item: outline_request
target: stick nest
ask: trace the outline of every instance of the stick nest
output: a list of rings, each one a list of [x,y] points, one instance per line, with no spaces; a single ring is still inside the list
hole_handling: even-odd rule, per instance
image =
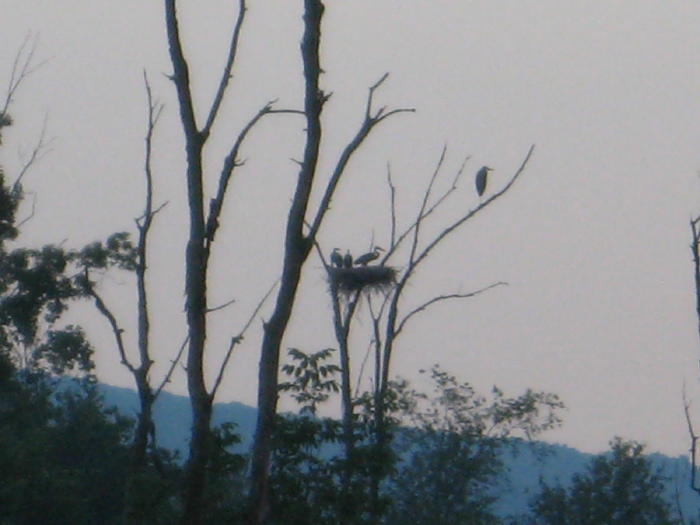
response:
[[[333,267],[329,268],[329,280],[332,286],[341,292],[346,293],[355,292],[364,289],[371,291],[381,291],[391,287],[396,281],[397,271],[394,267],[373,265],[374,266],[358,266],[351,268],[339,268]]]

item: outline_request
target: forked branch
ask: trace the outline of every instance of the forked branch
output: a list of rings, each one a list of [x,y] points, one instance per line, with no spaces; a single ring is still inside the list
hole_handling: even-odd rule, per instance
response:
[[[524,171],[534,150],[535,145],[532,145],[515,173],[504,187],[485,200],[466,214],[454,222],[433,239],[419,254],[404,276],[405,279],[408,273],[413,271],[418,264],[423,261],[434,247],[438,245],[441,241],[467,221],[471,219],[481,211],[506,193]]]
[[[365,140],[376,125],[387,118],[395,114],[409,112],[415,112],[415,108],[399,108],[388,111],[383,107],[374,112],[372,106],[374,94],[388,76],[386,72],[376,83],[370,86],[366,104],[364,119],[356,135],[343,149],[332,173],[307,236],[311,241],[316,237],[325,215],[328,210],[337,186],[350,160],[355,152]]]
[[[281,109],[274,109],[273,106],[276,100],[272,100],[265,104],[247,124],[242,128],[229,152],[224,160],[219,179],[218,189],[215,197],[211,199],[208,216],[206,224],[206,231],[205,235],[209,246],[213,242],[215,234],[219,226],[219,221],[225,197],[231,177],[235,168],[244,164],[239,159],[239,154],[241,146],[247,136],[260,119],[266,115],[273,114],[304,114],[301,110]]]
[[[234,65],[241,30],[247,9],[245,0],[239,0],[239,8],[237,17],[229,46],[228,55],[216,93],[205,124],[202,130],[203,136],[208,136],[219,112],[227,87],[232,76],[233,65]]]

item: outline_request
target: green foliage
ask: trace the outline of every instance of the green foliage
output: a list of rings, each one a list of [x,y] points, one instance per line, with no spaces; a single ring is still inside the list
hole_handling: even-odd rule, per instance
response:
[[[294,363],[287,363],[282,366],[282,372],[289,377],[290,381],[280,383],[279,390],[283,392],[291,392],[291,396],[301,406],[301,413],[316,414],[318,405],[326,401],[331,393],[339,393],[339,386],[335,376],[341,371],[337,365],[325,363],[332,355],[335,350],[328,348],[309,355],[300,350],[291,348],[288,353]]]
[[[574,475],[568,487],[542,485],[541,491],[531,502],[532,511],[531,522],[540,525],[666,525],[680,524],[672,516],[670,505],[663,496],[665,478],[659,472],[654,470],[649,459],[643,454],[644,446],[638,443],[615,438],[610,444],[611,452],[597,456],[592,460],[585,473]]]
[[[18,205],[21,199],[21,188],[18,186],[11,188],[5,184],[5,174],[0,166],[0,248],[5,242],[16,238],[18,232],[15,226],[15,217]]]
[[[137,250],[132,243],[127,232],[118,232],[111,235],[105,242],[97,241],[89,244],[77,252],[73,254],[80,266],[85,268],[94,269],[106,269],[111,267],[115,267],[129,271],[135,271],[137,263]]]
[[[434,388],[430,395],[413,390],[405,379],[393,382],[384,397],[386,444],[377,443],[375,432],[376,396],[368,392],[357,400],[358,415],[354,430],[355,445],[350,459],[342,456],[343,429],[338,421],[315,417],[317,404],[329,400],[338,367],[326,364],[333,352],[324,351],[309,355],[294,349],[289,354],[294,363],[283,366],[282,370],[291,380],[283,387],[306,410],[298,415],[284,415],[277,418],[271,477],[273,523],[299,525],[348,523],[357,524],[372,523],[370,480],[382,478],[378,504],[383,523],[395,525],[422,525],[495,524],[500,522],[491,510],[505,472],[501,457],[506,448],[514,444],[513,436],[533,437],[559,424],[558,411],[564,406],[555,395],[529,390],[520,396],[511,398],[495,387],[488,399],[436,366],[429,372]],[[350,482],[343,483],[348,461],[352,462]],[[349,501],[353,512],[345,512]],[[326,375],[318,371],[329,366]]]
[[[294,525],[330,525],[338,523],[337,515],[340,466],[337,458],[327,459],[322,457],[323,452],[329,453],[329,447],[339,443],[341,436],[341,427],[339,422],[333,419],[316,417],[318,406],[328,400],[331,393],[337,393],[339,389],[336,377],[340,370],[337,365],[326,363],[333,355],[333,349],[325,349],[309,355],[298,349],[290,349],[288,353],[293,363],[283,365],[282,370],[289,380],[280,384],[280,391],[289,393],[300,406],[300,415],[280,415],[276,417],[270,480],[274,489],[271,494],[271,523]]]
[[[131,427],[130,422],[110,411],[104,409],[92,383],[85,381],[70,384],[54,382],[41,373],[6,376],[1,384],[3,404],[0,414],[0,507],[3,511],[0,523],[56,525],[70,524],[117,523],[121,505],[121,497],[128,455],[125,442]]]
[[[69,325],[60,330],[51,329],[47,331],[44,342],[37,346],[35,353],[36,357],[47,362],[49,370],[54,374],[61,375],[77,370],[90,373],[94,368],[92,357],[94,351],[82,328],[73,325]]]
[[[520,433],[530,438],[560,423],[557,413],[564,406],[557,397],[551,394],[529,391],[515,398],[507,398],[500,389],[493,388],[491,400],[477,394],[471,385],[459,381],[453,376],[435,366],[429,371],[435,389],[432,396],[410,390],[406,382],[396,383],[398,397],[402,399],[404,426],[398,430],[395,442],[403,458],[388,481],[387,492],[392,503],[387,518],[387,523],[421,525],[493,524],[499,522],[490,507],[497,500],[497,489],[505,473],[501,456],[505,448],[516,442],[512,438]]]
[[[71,277],[66,275],[68,256],[62,248],[51,245],[47,245],[40,249],[32,249],[18,248],[8,253],[0,251],[0,322],[2,326],[3,340],[9,344],[31,345],[35,343],[42,323],[53,324],[67,308],[67,301],[80,296],[80,292],[74,285]]]

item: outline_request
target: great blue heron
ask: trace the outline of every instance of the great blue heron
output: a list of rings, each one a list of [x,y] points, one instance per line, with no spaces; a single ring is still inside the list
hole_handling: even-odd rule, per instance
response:
[[[344,267],[343,266],[343,257],[340,252],[339,248],[334,248],[331,254],[330,258],[332,265],[338,268]]]
[[[484,166],[477,172],[475,182],[477,192],[480,197],[484,194],[487,184],[488,172],[493,170],[489,166]]]
[[[355,265],[359,265],[366,266],[370,262],[376,259],[380,256],[380,251],[384,251],[382,247],[375,246],[372,251],[362,255],[355,259]]]
[[[343,266],[346,268],[352,268],[353,266],[353,258],[349,250],[346,250],[346,253],[343,258]]]

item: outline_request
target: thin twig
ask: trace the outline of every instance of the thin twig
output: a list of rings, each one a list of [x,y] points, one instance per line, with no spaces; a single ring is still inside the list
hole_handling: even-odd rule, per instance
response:
[[[371,352],[374,343],[370,342],[367,347],[367,350],[363,359],[359,370],[357,379],[356,384],[354,396],[356,398],[358,397],[365,368]]]
[[[31,210],[29,214],[24,218],[22,220],[18,221],[15,227],[16,229],[21,231],[23,225],[24,225],[34,217],[36,209],[36,205],[38,198],[36,193],[31,192],[32,197],[31,206]]]
[[[171,361],[171,365],[160,384],[157,388],[154,393],[154,399],[157,398],[160,393],[166,384],[170,382],[173,373],[175,368],[179,362],[186,346],[189,341],[189,335],[187,335],[180,346],[175,358]]]
[[[216,307],[210,308],[207,309],[207,313],[211,313],[220,310],[224,309],[233,304],[236,302],[236,299],[232,299]]]
[[[89,271],[87,266],[84,271],[85,284],[85,288],[88,294],[92,296],[99,311],[108,320],[115,338],[122,364],[128,368],[130,372],[135,373],[136,369],[130,362],[127,357],[122,336],[123,331],[120,327],[116,318],[99,294],[95,291],[89,278]]]
[[[226,62],[218,88],[207,119],[202,131],[205,136],[209,134],[217,116],[228,85],[232,76],[232,71],[235,60],[241,30],[247,9],[245,4],[245,0],[239,0],[239,10],[229,46],[228,54]]]
[[[13,184],[12,191],[16,191],[20,188],[21,182],[24,177],[35,163],[39,162],[43,157],[51,151],[50,147],[53,141],[53,139],[46,140],[47,121],[47,117],[45,114],[40,135],[30,155],[28,160],[24,162],[16,179]]]
[[[409,270],[413,271],[420,262],[425,259],[432,249],[451,233],[464,223],[472,218],[483,209],[507,192],[524,171],[534,150],[534,144],[529,149],[524,159],[521,164],[507,184],[501,190],[497,192],[459,219],[446,228],[432,241],[422,250]]]
[[[466,156],[456,174],[450,187],[431,205],[421,214],[417,217],[415,221],[406,228],[399,236],[390,250],[384,256],[381,264],[385,264],[390,257],[394,254],[399,247],[412,231],[429,216],[437,210],[458,188],[458,183],[464,172],[467,164],[472,156]]]
[[[390,241],[390,246],[389,250],[392,252],[396,244],[396,227],[397,223],[396,210],[396,188],[392,180],[391,171],[391,167],[389,163],[387,163],[387,183],[389,187],[390,195],[391,226]]]
[[[431,252],[439,243],[463,224],[508,191],[524,171],[534,150],[534,146],[532,144],[521,164],[509,181],[502,189],[444,229],[411,261],[394,288],[387,316],[386,329],[382,367],[382,373],[380,390],[383,394],[388,385],[390,360],[393,350],[393,344],[396,334],[398,311],[398,304],[404,288],[420,263],[426,259]]]
[[[210,394],[210,398],[214,399],[217,391],[223,379],[224,373],[233,351],[236,345],[243,341],[246,332],[264,304],[279,283],[279,278],[272,285],[259,302],[246,323],[238,334],[232,337],[225,357],[219,369],[219,371]]]
[[[683,395],[684,412],[686,419],[689,435],[691,439],[691,446],[690,450],[691,458],[691,472],[690,487],[694,492],[700,493],[700,488],[696,484],[696,478],[697,466],[696,457],[698,436],[695,434],[692,423],[689,411],[690,403],[687,399],[684,388]]]
[[[447,300],[469,298],[473,297],[493,288],[498,286],[507,285],[508,283],[500,281],[475,291],[467,293],[458,293],[436,296],[410,311],[399,323],[394,333],[395,336],[398,336],[410,318],[417,314],[426,310],[427,308],[436,303]]]
[[[9,83],[2,109],[0,112],[0,117],[7,114],[16,91],[26,78],[45,65],[49,60],[49,58],[32,67],[31,65],[33,61],[36,50],[37,42],[37,38],[35,37],[28,52],[24,53],[32,36],[29,32],[19,48],[14,59]]]
[[[423,200],[421,204],[415,224],[414,233],[409,258],[409,267],[413,264],[417,248],[420,230],[420,227],[424,218],[424,213],[432,191],[433,186],[439,174],[445,159],[447,148],[446,144],[442,150],[438,161],[424,193]]]
[[[322,223],[325,214],[328,210],[336,188],[350,160],[355,152],[378,123],[392,115],[405,112],[415,112],[414,108],[400,108],[384,114],[385,108],[381,108],[372,116],[372,103],[375,90],[385,81],[389,73],[385,73],[378,81],[369,88],[369,93],[367,99],[364,119],[358,131],[353,139],[345,146],[336,164],[333,172],[330,178],[307,236],[307,239],[314,239],[318,232]]]

